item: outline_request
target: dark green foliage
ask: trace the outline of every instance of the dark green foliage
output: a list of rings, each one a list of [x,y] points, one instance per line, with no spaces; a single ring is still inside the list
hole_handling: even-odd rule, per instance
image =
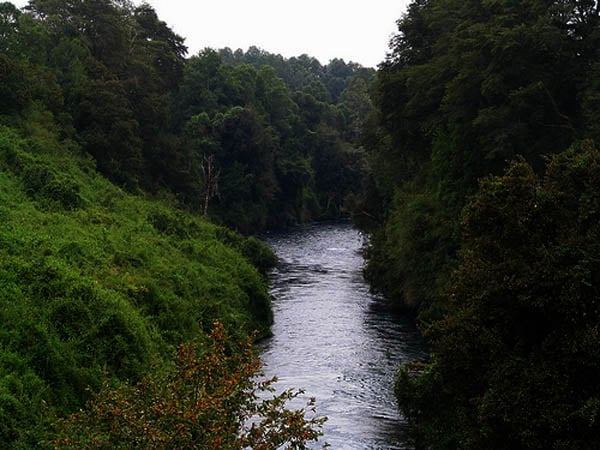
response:
[[[509,160],[520,154],[541,174],[544,166],[544,156],[564,150],[577,138],[595,137],[596,66],[599,56],[599,11],[593,1],[583,8],[575,2],[497,2],[436,0],[413,2],[398,23],[399,33],[392,41],[390,57],[381,65],[374,99],[379,112],[374,128],[364,135],[376,192],[381,198],[382,210],[370,211],[366,200],[362,209],[386,224],[373,230],[379,236],[374,242],[389,248],[372,251],[373,255],[395,254],[391,265],[372,260],[372,273],[386,266],[400,268],[393,277],[404,279],[418,291],[426,291],[431,285],[431,278],[404,269],[419,266],[420,260],[441,262],[440,280],[448,278],[458,244],[456,230],[460,213],[467,197],[475,192],[479,178],[501,172]],[[441,238],[429,249],[427,233],[420,233],[418,227],[400,237],[383,230],[403,228],[408,223],[431,223]],[[405,208],[414,201],[435,205],[431,210]],[[425,292],[415,301],[428,309],[433,299]],[[423,252],[418,254],[392,250],[410,247],[414,242]],[[406,200],[393,203],[395,192]],[[435,287],[442,288],[445,283],[437,282]],[[369,190],[369,204],[374,192]],[[378,278],[390,277],[379,273]]]
[[[49,128],[93,157],[100,172],[129,191],[172,192],[183,206],[247,234],[275,226],[346,214],[346,196],[358,193],[357,174],[362,173],[362,151],[357,144],[358,130],[371,106],[366,93],[374,71],[336,59],[325,66],[305,55],[288,60],[252,47],[247,52],[206,49],[185,61],[184,40],[159,19],[153,7],[112,0],[59,2],[51,0],[34,0],[21,12],[8,2],[0,8],[0,45],[7,51],[0,56],[1,84],[0,123],[21,127],[32,135]],[[47,180],[48,194],[59,202],[77,207],[75,187]],[[210,176],[206,172],[205,161],[211,161]],[[334,170],[334,178],[325,175]]]
[[[140,175],[142,164],[142,142],[139,136],[138,123],[133,113],[129,107],[124,87],[121,83],[113,81],[96,81],[88,84],[79,104],[79,114],[76,124],[85,143],[85,148],[98,162],[98,169],[103,173],[110,175],[115,181],[131,188],[137,184],[136,179]]]
[[[419,195],[398,193],[393,204],[393,210],[383,231],[376,235],[367,253],[368,265],[365,270],[365,275],[375,286],[397,302],[396,307],[414,311],[420,307],[424,317],[437,314],[437,300],[439,293],[447,280],[446,276],[453,264],[452,257],[456,249],[455,231],[452,225],[453,218],[441,215],[442,203],[429,193]],[[390,242],[397,243],[391,247]]]
[[[253,237],[249,237],[241,242],[242,245],[241,252],[248,260],[264,274],[275,266],[277,262],[276,256],[274,254],[266,244],[259,240]]]
[[[319,218],[338,217],[347,209],[346,198],[360,188],[357,182],[363,172],[362,153],[356,142],[357,131],[372,106],[367,95],[367,87],[371,74],[358,66],[336,61],[338,85],[339,104],[331,105],[333,94],[325,85],[329,66],[311,65],[308,58],[286,59],[252,48],[246,53],[206,49],[188,60],[176,103],[176,128],[182,130],[187,154],[183,178],[186,182],[177,186],[189,198],[188,202],[197,208],[198,198],[207,199],[207,186],[217,186],[217,195],[209,195],[208,212],[209,216],[245,233],[260,231],[268,226],[279,226]],[[215,177],[207,182],[206,160],[212,161]],[[297,84],[293,81],[294,76],[307,76],[307,81]]]
[[[600,248],[599,212],[600,153],[586,143],[551,158],[545,177],[539,182],[530,166],[523,161],[513,163],[504,176],[484,179],[477,195],[472,198],[463,214],[464,242],[458,269],[453,276],[447,296],[449,314],[429,327],[428,334],[432,345],[434,363],[418,378],[410,378],[405,370],[399,379],[398,394],[409,415],[419,424],[425,443],[437,448],[594,448],[600,441],[598,417],[600,355],[598,351]]]
[[[232,333],[244,336],[257,329],[259,336],[267,334],[272,317],[264,273],[275,263],[273,254],[260,241],[208,224],[206,217],[248,235],[268,227],[345,214],[347,196],[358,192],[363,165],[357,130],[372,106],[366,96],[374,72],[336,59],[325,67],[306,55],[289,60],[254,49],[228,58],[210,48],[187,60],[184,40],[159,19],[152,6],[117,0],[33,0],[21,11],[9,3],[0,3],[0,349],[0,448],[35,448],[48,439],[48,421],[77,409],[105,382],[139,381],[149,369],[168,360],[175,345],[203,336],[218,318]],[[144,195],[162,198],[163,202],[148,200]]]
[[[38,164],[31,162],[20,171],[20,176],[22,177],[25,189],[28,196],[44,201],[57,202],[62,209],[70,210],[78,207],[81,200],[79,196],[79,188],[72,180],[61,179],[55,175],[50,167],[43,164]]]
[[[219,49],[219,54],[225,64],[232,65],[248,64],[258,68],[269,66],[275,69],[277,74],[288,86],[293,92],[302,92],[310,94],[321,102],[338,104],[343,92],[348,88],[349,82],[358,77],[367,80],[372,76],[373,70],[365,68],[356,63],[350,62],[346,63],[343,59],[334,59],[324,66],[315,58],[305,54],[287,59],[260,49],[252,45],[245,53],[241,48],[234,52],[229,48]]]
[[[42,429],[43,425],[49,426],[49,421],[39,415],[44,412],[38,406],[47,399],[49,392],[47,385],[36,375],[20,355],[3,350],[0,354],[0,372],[2,377],[0,383],[0,440],[5,447],[14,442],[19,442],[22,448],[36,448],[40,436],[45,437],[45,433]],[[32,426],[34,424],[42,425],[37,429]]]
[[[264,242],[254,237],[243,238],[241,235],[225,228],[218,228],[216,236],[221,242],[238,250],[265,276],[270,269],[275,267],[277,263],[277,257]]]
[[[35,70],[49,72],[46,78],[48,87],[54,83],[64,99],[64,112],[70,116],[69,123],[64,124],[77,134],[87,151],[96,159],[98,168],[107,176],[130,189],[154,187],[148,182],[161,164],[157,160],[159,156],[165,160],[174,156],[167,153],[157,155],[168,134],[169,116],[169,96],[177,87],[181,79],[186,49],[181,38],[172,32],[148,4],[135,7],[129,3],[106,0],[94,2],[79,1],[64,3],[42,0],[33,0],[26,9],[31,14],[21,14],[22,22],[31,27],[36,27],[44,39],[43,56],[36,59]],[[19,42],[21,53],[31,53],[31,42]]]
[[[376,287],[388,294],[394,304],[415,309],[432,346],[432,363],[425,368],[404,367],[398,379],[397,394],[405,411],[418,427],[417,440],[426,448],[597,448],[599,440],[597,419],[598,391],[598,355],[597,312],[598,232],[597,228],[598,154],[593,148],[598,142],[598,68],[600,41],[600,9],[597,2],[547,1],[414,0],[398,23],[398,35],[392,40],[390,56],[379,68],[374,98],[377,114],[366,119],[370,127],[363,135],[369,171],[358,213],[372,235],[367,274]]]

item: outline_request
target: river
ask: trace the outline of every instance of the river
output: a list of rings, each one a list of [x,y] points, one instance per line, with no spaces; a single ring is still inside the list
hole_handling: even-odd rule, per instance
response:
[[[284,232],[267,234],[264,238],[280,259],[278,266],[271,275],[274,317],[273,336],[263,344],[262,357],[266,374],[279,377],[278,388],[304,388],[308,397],[316,397],[318,415],[329,417],[324,427],[324,435],[317,448],[327,441],[333,449],[410,449],[405,422],[395,403],[393,384],[398,365],[402,362],[425,359],[424,343],[412,320],[386,311],[382,298],[371,294],[362,276],[364,237],[347,222],[300,226]]]

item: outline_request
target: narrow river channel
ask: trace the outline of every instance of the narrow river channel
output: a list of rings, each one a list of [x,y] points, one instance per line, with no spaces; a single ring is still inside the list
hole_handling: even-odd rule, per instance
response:
[[[324,438],[313,448],[320,448],[324,442],[330,443],[332,449],[411,449],[406,434],[406,425],[396,405],[393,393],[393,382],[400,362],[425,358],[423,341],[411,320],[387,312],[380,297],[372,295],[362,276],[363,257],[361,252],[364,242],[364,237],[347,222],[303,226],[281,233],[272,233],[265,236],[265,240],[277,254],[280,261],[271,278],[274,315],[273,337],[265,341],[262,357],[267,375],[279,377],[278,388],[292,387],[305,389],[307,397],[316,397],[318,415],[328,417],[324,430]]]

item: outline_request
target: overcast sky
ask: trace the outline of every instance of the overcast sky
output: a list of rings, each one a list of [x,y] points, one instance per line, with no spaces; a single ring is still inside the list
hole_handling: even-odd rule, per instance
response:
[[[316,58],[323,64],[336,57],[374,68],[385,58],[390,37],[396,30],[396,21],[406,10],[409,0],[306,0],[298,1],[266,0],[147,0],[157,11],[158,16],[176,32],[185,38],[191,56],[206,47],[220,48],[225,47],[247,50],[252,44],[272,53],[278,53],[287,58],[305,53]],[[26,5],[28,0],[12,0],[19,7]],[[139,4],[139,0],[133,2]]]

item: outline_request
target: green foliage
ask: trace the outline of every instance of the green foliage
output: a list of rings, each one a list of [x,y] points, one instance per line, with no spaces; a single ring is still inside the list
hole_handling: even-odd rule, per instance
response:
[[[367,118],[369,128],[363,135],[369,171],[362,200],[356,206],[372,236],[366,275],[399,306],[416,308],[432,347],[432,365],[414,370],[409,366],[400,370],[396,393],[408,417],[417,425],[417,443],[426,448],[597,448],[599,440],[597,419],[598,383],[592,373],[598,370],[597,300],[598,272],[597,188],[598,86],[600,11],[596,2],[544,1],[414,0],[400,19],[388,59],[379,68],[373,100],[378,113]]]
[[[73,148],[59,141],[53,132],[41,133],[39,138],[24,138],[11,128],[0,128],[0,374],[0,416],[5,417],[0,430],[3,448],[37,448],[41,440],[51,439],[50,416],[68,414],[81,407],[105,380],[135,382],[144,378],[150,369],[168,360],[175,345],[204,336],[217,319],[243,337],[255,329],[262,335],[266,334],[272,319],[265,278],[250,264],[255,261],[264,272],[273,261],[273,255],[263,244],[218,227],[162,203],[127,194],[98,175],[89,160],[70,153]]]
[[[419,262],[393,247],[408,248],[414,242],[425,244],[420,259],[432,261],[432,268],[442,259],[441,279],[447,279],[458,243],[455,230],[466,199],[476,191],[478,180],[488,175],[501,173],[508,161],[521,154],[538,174],[543,171],[545,155],[563,151],[576,139],[596,136],[596,105],[599,13],[597,6],[581,7],[575,2],[548,2],[541,0],[524,2],[435,0],[411,2],[407,13],[398,22],[398,34],[391,42],[391,53],[378,72],[374,99],[378,114],[373,127],[364,137],[369,156],[371,185],[360,210],[375,216],[374,232],[382,235],[373,243],[390,248],[373,250],[372,255],[396,253],[391,264],[373,261],[378,268],[395,267],[396,275],[380,274],[376,277],[405,279],[408,285],[432,285],[405,270]],[[417,227],[411,232],[393,236],[382,228],[404,228],[403,222],[413,223],[429,221],[442,237],[432,250]],[[429,214],[407,208],[411,196],[436,206]],[[427,310],[434,299],[427,295],[416,299]],[[408,200],[401,202],[392,202],[395,191]],[[383,206],[378,210],[370,209],[369,203]],[[401,303],[397,288],[392,294]],[[434,286],[443,287],[444,282],[435,282]]]
[[[246,53],[206,49],[187,61],[182,85],[176,100],[176,127],[183,131],[188,152],[188,182],[180,189],[192,198],[206,197],[207,186],[218,186],[217,195],[211,196],[208,212],[211,217],[245,233],[255,232],[270,226],[278,226],[319,218],[337,217],[345,212],[347,195],[359,191],[358,180],[362,173],[362,152],[355,143],[357,130],[371,106],[366,94],[370,74],[359,70],[358,66],[336,63],[340,72],[340,85],[345,94],[337,93],[341,103],[332,106],[331,94],[323,84],[328,70],[297,66],[297,59],[287,60],[252,48]],[[207,183],[206,175],[201,169],[206,158],[212,158],[217,179]],[[291,79],[311,70],[309,81],[296,85]]]
[[[116,181],[130,188],[134,187],[141,171],[142,161],[142,142],[139,136],[139,124],[129,106],[124,87],[120,82],[100,80],[92,82],[88,85],[79,105],[79,111],[78,126],[87,151],[98,161],[98,169]]]
[[[240,234],[230,229],[223,227],[219,227],[216,231],[216,238],[222,243],[239,251],[255,265],[255,267],[259,268],[262,274],[266,275],[267,271],[275,266],[277,262],[276,256],[265,243],[254,237],[245,238]]]
[[[597,377],[600,362],[598,331],[600,316],[598,285],[599,210],[600,153],[587,142],[551,158],[544,179],[538,180],[530,166],[522,160],[512,164],[504,176],[487,178],[465,209],[463,216],[464,239],[459,264],[447,293],[448,315],[432,324],[428,332],[432,345],[434,364],[422,375],[414,379],[401,374],[398,386],[399,399],[420,427],[425,443],[437,448],[593,448],[600,441],[597,407],[600,388]]]
[[[172,159],[174,155],[159,151],[169,133],[168,124],[169,95],[180,83],[186,49],[182,39],[159,20],[154,10],[147,3],[135,8],[131,3],[106,0],[95,2],[76,1],[65,4],[44,0],[31,0],[26,13],[18,16],[17,38],[25,31],[25,39],[16,40],[15,51],[28,56],[32,54],[31,30],[37,31],[35,64],[28,70],[43,74],[40,95],[45,106],[65,119],[63,127],[71,133],[75,132],[87,151],[96,159],[98,168],[113,180],[134,191],[138,186],[149,187],[147,183],[161,166],[158,157]],[[54,108],[48,97],[53,91],[62,103]]]
[[[112,388],[106,384],[85,410],[60,423],[60,435],[54,442],[56,448],[99,449],[114,449],[129,448],[152,449],[182,448],[191,449],[233,449],[238,448],[271,449],[277,448],[306,449],[309,442],[316,441],[321,434],[320,429],[326,419],[317,417],[305,418],[308,413],[314,414],[314,400],[310,400],[304,409],[292,410],[287,408],[286,403],[300,395],[301,391],[289,390],[269,398],[274,379],[263,380],[259,379],[260,363],[248,341],[233,346],[222,325],[216,322],[208,343],[184,344],[179,347],[172,367],[150,376],[137,385],[123,385]]]
[[[47,131],[78,144],[77,150],[91,154],[100,172],[129,191],[172,192],[183,206],[249,235],[269,227],[347,214],[346,196],[358,193],[362,154],[357,142],[359,129],[372,106],[366,93],[374,71],[337,59],[324,66],[306,55],[288,60],[252,47],[247,52],[206,49],[186,60],[184,41],[159,19],[153,7],[115,0],[58,2],[51,0],[33,0],[22,11],[7,3],[0,8],[0,45],[7,51],[0,56],[1,91],[0,124],[14,126],[35,137]],[[36,196],[74,208],[78,207],[77,187],[54,177],[34,174],[40,181],[32,190]],[[211,176],[205,173],[204,161],[213,162]]]
[[[185,61],[184,40],[172,31],[149,5],[117,0],[84,1],[31,0],[21,11],[8,2],[0,4],[0,290],[0,417],[3,448],[35,448],[49,436],[48,417],[65,415],[79,408],[104,383],[139,382],[151,368],[166,362],[175,345],[206,335],[216,319],[241,337],[257,329],[260,336],[267,334],[272,318],[265,274],[275,257],[261,242],[213,225],[191,214],[199,212],[246,235],[268,227],[345,214],[348,194],[356,194],[363,166],[357,131],[371,107],[367,94],[373,71],[337,59],[324,66],[306,55],[288,60],[256,49],[230,55],[208,49]],[[162,202],[145,198],[142,194],[164,198]],[[174,205],[191,211],[174,210]]]
[[[429,193],[417,195],[398,192],[395,198],[393,209],[384,229],[373,236],[373,242],[367,253],[368,264],[365,270],[366,277],[379,289],[396,302],[398,308],[422,312],[421,320],[428,320],[439,313],[438,295],[444,287],[454,263],[453,259],[456,249],[455,238],[455,227],[459,224],[453,223],[454,218],[443,215],[443,208],[440,201]]]
[[[20,355],[3,350],[0,354],[0,440],[5,447],[17,441],[22,448],[35,448],[38,444],[40,437],[48,436],[44,428],[49,429],[51,420],[40,417],[44,412],[40,407],[50,395],[48,387],[34,372],[23,359]]]

